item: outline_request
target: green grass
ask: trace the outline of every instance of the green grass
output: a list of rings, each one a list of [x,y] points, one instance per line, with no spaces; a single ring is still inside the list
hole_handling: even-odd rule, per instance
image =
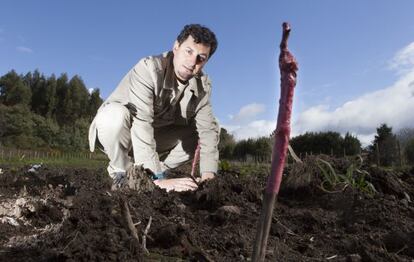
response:
[[[358,191],[363,192],[371,196],[377,192],[373,184],[366,180],[366,178],[370,174],[366,171],[361,169],[362,165],[362,159],[360,156],[355,163],[352,163],[347,169],[345,174],[341,174],[337,173],[333,167],[329,162],[322,159],[317,159],[317,164],[322,174],[322,182],[320,188],[324,191],[328,193],[336,193],[344,191],[348,187]]]
[[[219,172],[230,172],[234,171],[238,173],[241,177],[254,175],[252,176],[268,176],[270,173],[270,163],[256,163],[240,162],[224,160],[219,161]]]
[[[83,168],[87,168],[96,169],[106,167],[108,162],[105,158],[94,159],[84,158],[36,158],[26,159],[13,158],[9,159],[0,159],[0,167],[12,167],[19,168],[30,165],[43,163],[43,165],[53,167],[62,167]]]

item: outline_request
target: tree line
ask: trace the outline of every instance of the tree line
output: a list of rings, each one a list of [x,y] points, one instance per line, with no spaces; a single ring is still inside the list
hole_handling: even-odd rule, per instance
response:
[[[99,89],[95,89],[90,93],[80,76],[76,75],[69,79],[65,72],[58,77],[54,75],[46,76],[37,70],[21,75],[12,70],[0,78],[0,145],[5,147],[27,149],[55,149],[76,151],[88,149],[87,134],[90,123],[102,102]]]
[[[88,131],[89,125],[102,102],[99,89],[89,92],[80,76],[76,75],[69,79],[65,72],[58,77],[54,75],[46,76],[37,70],[21,75],[12,70],[0,78],[0,146],[19,149],[55,149],[68,151],[82,151],[88,149]],[[403,158],[406,163],[414,164],[414,128],[405,128],[394,134],[391,127],[386,124],[381,124],[377,129],[377,133],[371,144],[363,149],[358,138],[347,132],[343,137],[340,133],[331,131],[321,132],[308,132],[290,139],[290,144],[298,156],[309,154],[325,154],[335,156],[350,156],[362,153],[367,153],[371,161],[384,166],[399,164]],[[221,159],[239,160],[243,161],[250,160],[261,162],[270,161],[274,139],[274,135],[237,141],[227,130],[221,128],[219,150]]]
[[[414,129],[410,128],[404,128],[399,131],[398,134],[394,134],[391,127],[386,124],[382,124],[376,129],[377,133],[371,144],[363,148],[359,139],[348,132],[343,137],[340,133],[331,131],[319,132],[309,132],[291,138],[289,143],[297,155],[301,157],[312,154],[324,154],[337,157],[350,156],[354,156],[360,154],[365,154],[370,162],[378,165],[385,166],[409,164],[414,165]],[[226,129],[221,128],[219,148],[221,159],[245,161],[267,162],[271,160],[272,148],[274,144],[274,134],[267,136],[256,138],[252,138],[236,141],[233,135],[229,133]]]

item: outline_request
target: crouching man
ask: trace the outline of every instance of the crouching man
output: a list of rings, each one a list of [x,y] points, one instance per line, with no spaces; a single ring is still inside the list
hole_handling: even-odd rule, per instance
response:
[[[198,142],[200,143],[200,165],[201,181],[214,178],[218,167],[219,124],[213,114],[210,98],[211,94],[211,84],[207,75],[203,73],[202,69],[214,53],[217,47],[217,41],[214,33],[207,28],[197,24],[192,24],[185,26],[177,38],[171,51],[155,56],[150,56],[142,59],[126,74],[117,87],[99,109],[90,127],[89,134],[90,151],[94,151],[97,140],[109,159],[108,172],[113,181],[113,187],[121,187],[125,185],[127,171],[139,167],[145,169],[155,185],[167,190],[182,191],[197,189],[197,184],[190,177],[170,179],[165,178],[166,171],[191,161],[194,155]]]

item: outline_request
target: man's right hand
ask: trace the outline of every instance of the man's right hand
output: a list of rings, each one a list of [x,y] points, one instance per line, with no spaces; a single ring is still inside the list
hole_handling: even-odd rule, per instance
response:
[[[166,189],[167,192],[172,191],[182,192],[183,191],[192,191],[197,190],[198,186],[192,178],[174,178],[170,179],[158,179],[153,181],[155,185],[163,189]]]

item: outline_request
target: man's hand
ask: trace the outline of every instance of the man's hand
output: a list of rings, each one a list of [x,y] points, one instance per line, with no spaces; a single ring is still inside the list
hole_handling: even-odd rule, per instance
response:
[[[172,179],[158,179],[153,181],[155,185],[163,189],[166,189],[167,192],[171,191],[175,191],[179,192],[183,191],[187,191],[191,190],[192,191],[197,190],[198,186],[192,178],[174,178]]]
[[[200,183],[201,182],[215,178],[215,174],[212,172],[206,172],[201,175],[201,179]]]

